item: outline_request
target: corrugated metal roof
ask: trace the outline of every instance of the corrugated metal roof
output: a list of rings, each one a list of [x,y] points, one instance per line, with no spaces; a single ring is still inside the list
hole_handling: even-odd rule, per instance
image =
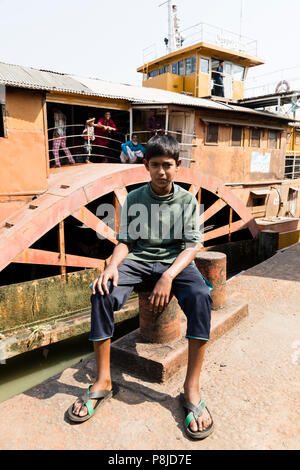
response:
[[[147,87],[129,85],[118,83],[109,82],[97,79],[92,79],[74,76],[72,77],[87,87],[96,95],[106,97],[125,99],[131,102],[141,104],[151,104],[155,103],[166,104],[177,104],[181,105],[205,107],[215,109],[227,109],[223,104],[214,102],[210,100],[199,98],[164,90]]]
[[[137,86],[119,83],[110,82],[102,80],[82,77],[49,71],[35,69],[27,67],[2,63],[0,61],[0,83],[7,85],[25,88],[57,91],[116,99],[126,100],[134,104],[152,104],[181,105],[191,107],[196,107],[226,111],[234,111],[279,118],[280,119],[289,119],[285,117],[231,104],[227,104],[207,99],[195,97],[169,91],[147,87]]]
[[[0,82],[6,85],[37,89],[50,90],[57,90],[75,93],[90,94],[90,91],[82,84],[75,79],[75,80],[69,75],[49,71],[39,70],[23,66],[0,63]]]

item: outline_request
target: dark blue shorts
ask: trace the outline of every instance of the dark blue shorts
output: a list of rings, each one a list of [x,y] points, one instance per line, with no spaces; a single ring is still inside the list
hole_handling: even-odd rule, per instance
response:
[[[96,294],[91,296],[92,309],[91,314],[91,325],[90,340],[95,341],[104,340],[113,336],[114,328],[114,311],[119,311],[127,301],[130,295],[135,288],[141,288],[145,283],[154,285],[161,276],[171,265],[159,262],[155,263],[143,262],[125,259],[118,268],[119,274],[118,286],[115,288],[110,280],[108,286],[110,294],[101,295],[97,290]],[[185,268],[173,281],[172,286],[172,292],[176,297],[180,306],[187,318],[187,330],[186,337],[204,340],[209,340],[211,315],[211,306],[212,302],[209,287],[193,262]]]

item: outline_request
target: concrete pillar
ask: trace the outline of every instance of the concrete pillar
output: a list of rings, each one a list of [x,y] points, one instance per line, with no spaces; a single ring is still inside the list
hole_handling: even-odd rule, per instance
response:
[[[227,258],[225,254],[218,252],[202,252],[197,255],[195,262],[198,269],[201,273],[207,280],[213,284],[214,288],[211,293],[213,302],[212,309],[217,310],[225,307],[226,303],[226,262]]]
[[[181,338],[181,326],[180,315],[181,311],[176,298],[172,296],[168,305],[161,314],[154,314],[150,303],[148,299],[152,291],[145,291],[141,292],[138,292],[139,300],[139,310],[140,332],[141,337],[152,343],[166,344]]]

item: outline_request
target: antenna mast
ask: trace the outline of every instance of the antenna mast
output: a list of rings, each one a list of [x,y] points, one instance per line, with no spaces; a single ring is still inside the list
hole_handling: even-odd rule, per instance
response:
[[[177,15],[177,5],[172,4],[172,0],[167,0],[158,6],[160,7],[167,4],[168,8],[168,38],[165,38],[165,43],[167,47],[167,52],[170,53],[177,49],[181,47],[182,43],[182,39],[180,35],[179,28],[179,21]]]
[[[240,42],[242,38],[242,29],[243,13],[243,0],[241,0],[240,18]]]

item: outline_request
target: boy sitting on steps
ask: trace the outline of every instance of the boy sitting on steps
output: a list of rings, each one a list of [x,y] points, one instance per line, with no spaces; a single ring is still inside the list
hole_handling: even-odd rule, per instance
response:
[[[127,300],[134,288],[148,280],[154,281],[155,285],[149,299],[155,314],[160,313],[168,303],[171,291],[176,297],[181,308],[187,317],[188,363],[181,401],[186,415],[185,428],[188,435],[194,439],[203,439],[213,432],[213,421],[204,401],[200,398],[199,381],[204,355],[210,332],[211,301],[210,290],[205,281],[193,262],[201,246],[201,237],[198,215],[198,205],[194,196],[173,182],[181,163],[179,159],[179,143],[172,137],[164,135],[151,138],[147,145],[144,163],[150,174],[151,182],[129,193],[122,211],[118,239],[119,243],[115,248],[110,262],[102,274],[94,281],[93,286],[90,340],[94,342],[94,347],[97,370],[97,380],[82,397],[78,398],[68,411],[70,420],[77,422],[85,421],[91,417],[103,402],[112,397],[112,385],[110,371],[110,347],[114,329],[114,311],[120,310]]]

